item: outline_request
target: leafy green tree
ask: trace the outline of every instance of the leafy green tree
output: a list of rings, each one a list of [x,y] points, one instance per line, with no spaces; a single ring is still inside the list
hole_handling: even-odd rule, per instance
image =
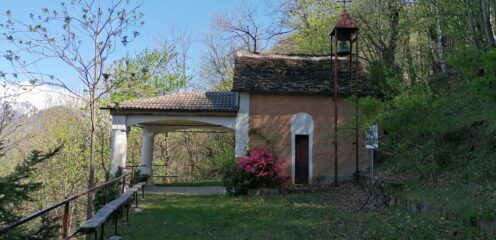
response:
[[[321,55],[330,53],[330,40],[329,35],[340,13],[340,5],[332,1],[308,0],[281,0],[278,8],[282,13],[282,19],[288,27],[293,30],[287,38],[276,45],[272,51],[280,53],[303,54]]]
[[[41,149],[63,142],[64,146],[59,153],[47,162],[38,166],[36,179],[43,182],[43,186],[35,196],[35,202],[26,205],[29,211],[24,211],[24,214],[36,211],[46,206],[83,191],[86,189],[87,172],[89,145],[88,147],[89,137],[87,134],[87,127],[89,123],[89,119],[82,110],[73,108],[60,106],[44,110],[26,119],[25,127],[19,129],[19,131],[25,132],[31,136],[18,145],[12,150],[17,158],[23,157],[26,153],[24,149]],[[75,203],[70,205],[71,217],[71,224],[74,228],[82,221],[86,219],[84,198],[80,198]],[[104,180],[103,171],[96,171],[95,177],[96,181],[100,182]],[[105,158],[104,165],[108,166],[108,150],[104,149]],[[101,141],[97,141],[97,152],[108,145],[101,145]],[[96,164],[97,169],[104,168],[100,164]],[[104,133],[103,129],[100,133]],[[98,156],[97,160],[101,160]]]
[[[110,85],[117,86],[110,93],[110,102],[115,103],[131,99],[158,96],[173,92],[177,92],[178,90],[187,86],[191,77],[187,75],[186,56],[186,52],[182,52],[175,45],[163,42],[160,47],[152,50],[146,49],[132,57],[128,56],[117,61],[111,68],[112,72],[110,79]],[[126,82],[121,80],[126,78]]]
[[[455,182],[466,182],[471,181],[480,182],[487,178],[494,178],[494,155],[496,151],[493,139],[496,133],[493,119],[496,114],[496,98],[493,84],[496,80],[494,72],[496,55],[494,50],[480,53],[477,49],[472,49],[452,54],[448,62],[453,65],[462,79],[449,85],[433,85],[431,89],[426,89],[425,85],[417,85],[409,87],[389,100],[382,102],[372,99],[362,100],[362,116],[367,125],[373,123],[378,123],[383,126],[386,132],[382,140],[382,149],[394,173],[398,175],[406,175],[416,180],[419,179],[430,184],[438,183],[440,176]]]

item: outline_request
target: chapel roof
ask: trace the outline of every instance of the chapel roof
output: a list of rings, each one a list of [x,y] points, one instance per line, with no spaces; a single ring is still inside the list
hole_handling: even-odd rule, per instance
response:
[[[266,54],[265,55],[245,52],[238,52],[235,57],[235,61],[233,85],[232,91],[243,91],[255,93],[303,94],[333,95],[334,89],[334,80],[330,81],[334,71],[331,72],[331,58],[328,56],[315,56]],[[340,96],[349,96],[356,94],[360,96],[373,95],[374,91],[374,87],[366,78],[362,65],[358,62],[354,62],[353,77],[350,82],[349,76],[350,72],[349,64],[349,60],[342,59],[338,59],[338,92]]]

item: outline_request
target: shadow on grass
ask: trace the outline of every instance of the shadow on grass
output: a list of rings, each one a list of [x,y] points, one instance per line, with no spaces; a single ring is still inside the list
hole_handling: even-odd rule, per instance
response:
[[[478,237],[476,233],[456,223],[449,222],[441,219],[412,216],[398,209],[394,208],[379,212],[353,212],[333,206],[327,193],[308,193],[304,194],[289,194],[273,196],[255,197],[201,196],[177,196],[147,195],[146,198],[154,200],[144,205],[141,213],[132,214],[128,227],[122,229],[123,239],[299,239],[391,239],[404,238],[425,239],[441,238]]]
[[[131,239],[217,239],[290,239],[322,236],[322,231],[327,220],[323,216],[328,214],[329,206],[315,203],[315,199],[302,197],[298,199],[288,198],[281,199],[276,197],[242,197],[236,198],[224,196],[146,196],[150,198],[161,198],[158,201],[145,205],[142,213],[133,214],[130,221],[130,228],[124,229],[124,239]]]

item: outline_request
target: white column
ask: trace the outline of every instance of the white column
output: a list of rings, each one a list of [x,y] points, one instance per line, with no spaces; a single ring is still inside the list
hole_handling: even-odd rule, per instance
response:
[[[248,136],[249,128],[249,93],[244,92],[240,92],[239,103],[239,109],[237,115],[236,121],[235,138],[235,157],[239,157],[245,155],[245,151],[248,145],[249,135]]]
[[[120,168],[124,169],[126,166],[127,142],[128,138],[128,133],[129,129],[126,125],[126,116],[113,115],[112,118],[112,126],[111,149],[111,159],[110,172],[111,176],[115,176],[116,173],[119,167]]]
[[[144,128],[143,130],[142,137],[141,161],[141,165],[140,170],[141,174],[145,174],[150,176],[149,180],[151,183],[152,179],[151,177],[152,175],[152,162],[153,158],[154,140],[154,133]]]

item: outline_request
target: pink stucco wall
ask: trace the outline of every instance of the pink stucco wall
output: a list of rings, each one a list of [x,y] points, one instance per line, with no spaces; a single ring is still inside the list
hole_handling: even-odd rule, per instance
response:
[[[313,182],[330,183],[334,178],[334,148],[333,144],[334,118],[334,107],[333,98],[328,96],[291,95],[255,94],[251,93],[250,98],[249,120],[250,134],[249,146],[265,146],[272,150],[278,157],[286,161],[286,172],[291,175],[291,161],[292,157],[291,144],[291,121],[294,115],[299,112],[306,112],[312,116],[314,123],[313,152]],[[338,179],[350,179],[355,171],[355,133],[351,128],[355,127],[353,115],[354,107],[352,103],[345,99],[338,99],[339,130],[338,149]],[[361,171],[367,170],[369,166],[369,155],[364,146],[364,135],[362,131],[360,138],[359,164]]]

